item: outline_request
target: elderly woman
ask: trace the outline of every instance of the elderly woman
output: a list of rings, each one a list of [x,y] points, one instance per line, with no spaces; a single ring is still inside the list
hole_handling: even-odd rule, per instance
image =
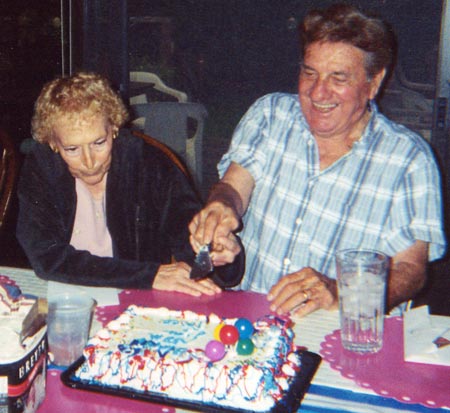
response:
[[[35,272],[43,279],[90,286],[168,290],[194,295],[219,293],[220,287],[236,285],[243,273],[243,258],[237,238],[228,236],[220,241],[225,247],[224,252],[212,254],[213,262],[219,265],[211,277],[196,281],[189,277],[194,254],[188,239],[188,223],[201,206],[191,183],[179,168],[170,161],[164,153],[121,128],[127,119],[127,112],[122,101],[104,78],[96,74],[80,73],[71,77],[59,78],[46,84],[36,102],[32,125],[33,138],[38,142],[24,163],[18,190],[20,206],[17,230],[17,236]],[[232,259],[230,249],[241,256],[238,264],[228,264]]]
[[[393,35],[383,22],[349,6],[336,5],[327,9],[314,11],[307,15],[302,28],[303,51],[297,95],[278,93],[263,97],[252,106],[237,127],[229,150],[218,165],[222,179],[211,193],[207,206],[195,217],[190,226],[194,247],[236,230],[242,217],[243,229],[240,234],[246,250],[246,268],[241,288],[266,293],[272,310],[280,313],[295,312],[297,316],[303,316],[320,308],[337,309],[335,253],[341,249],[358,248],[379,250],[392,258],[388,288],[388,307],[392,308],[417,294],[425,283],[427,262],[441,257],[445,250],[439,172],[432,152],[426,141],[408,129],[389,120],[378,111],[374,101],[393,60]]]

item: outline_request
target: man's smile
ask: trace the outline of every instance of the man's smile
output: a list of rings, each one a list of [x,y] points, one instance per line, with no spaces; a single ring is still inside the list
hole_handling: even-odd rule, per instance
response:
[[[332,103],[326,104],[321,104],[316,102],[312,102],[313,107],[317,110],[326,113],[324,112],[328,112],[332,110],[338,106],[338,104],[336,103],[330,104]]]

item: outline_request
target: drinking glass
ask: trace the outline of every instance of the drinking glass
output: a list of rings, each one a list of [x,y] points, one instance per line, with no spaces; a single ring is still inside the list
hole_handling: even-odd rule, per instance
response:
[[[348,249],[338,252],[336,256],[337,272],[337,280],[339,303],[342,347],[348,350],[360,353],[374,353],[382,349],[385,306],[386,282],[388,267],[388,257],[381,252],[370,250]]]
[[[49,298],[47,319],[48,327],[48,338],[49,350],[53,357],[53,363],[60,366],[69,366],[81,356],[89,334],[95,302],[93,298],[85,294],[79,293],[66,293]]]

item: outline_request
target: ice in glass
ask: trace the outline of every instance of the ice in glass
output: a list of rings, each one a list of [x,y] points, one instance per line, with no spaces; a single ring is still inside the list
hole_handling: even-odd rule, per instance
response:
[[[373,353],[382,349],[385,306],[386,282],[388,267],[388,257],[378,251],[362,250],[345,250],[337,253],[336,261],[337,265],[337,278],[339,301],[342,345],[345,349],[361,353]]]

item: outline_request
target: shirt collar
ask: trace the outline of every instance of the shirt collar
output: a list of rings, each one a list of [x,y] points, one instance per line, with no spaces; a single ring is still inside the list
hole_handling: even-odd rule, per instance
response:
[[[354,143],[354,147],[366,147],[372,142],[375,137],[376,118],[378,113],[378,107],[374,101],[369,101],[369,110],[371,115],[367,124],[360,139]]]

